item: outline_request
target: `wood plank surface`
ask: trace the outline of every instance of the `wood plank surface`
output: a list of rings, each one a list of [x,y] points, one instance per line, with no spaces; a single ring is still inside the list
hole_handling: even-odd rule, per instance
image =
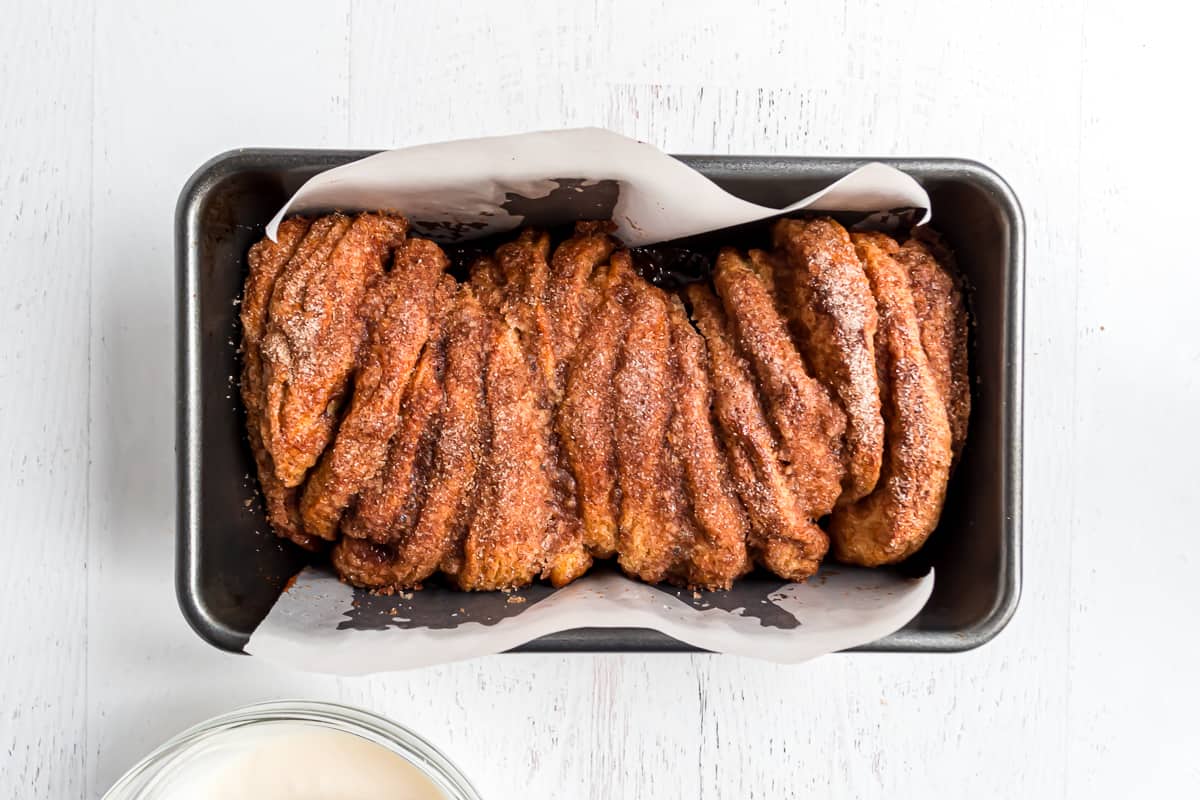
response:
[[[255,700],[302,696],[360,704],[418,729],[462,765],[487,798],[1072,797],[1185,796],[1198,785],[1195,611],[1200,605],[1193,541],[1200,361],[1197,251],[1187,246],[1196,169],[1194,9],[1162,3],[921,3],[655,2],[401,3],[372,0],[275,4],[18,0],[0,28],[0,362],[0,593],[0,795],[26,798],[96,797],[158,741],[203,718]],[[635,654],[498,656],[399,674],[347,679],[288,673],[210,649],[185,626],[174,600],[174,338],[173,209],[184,180],[206,159],[233,146],[381,147],[576,125],[601,125],[676,152],[960,156],[987,162],[1010,182],[1023,203],[1027,227],[1024,595],[1014,621],[991,645],[957,656],[839,655],[788,668],[727,657]]]

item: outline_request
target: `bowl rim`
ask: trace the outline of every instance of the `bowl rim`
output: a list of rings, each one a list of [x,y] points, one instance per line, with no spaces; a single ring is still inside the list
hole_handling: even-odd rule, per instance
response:
[[[403,758],[418,769],[446,795],[446,800],[481,800],[481,796],[458,767],[433,744],[412,730],[388,718],[363,708],[334,702],[297,699],[267,701],[244,706],[200,722],[169,738],[136,763],[109,788],[101,800],[137,800],[148,786],[143,781],[153,780],[158,769],[170,766],[191,748],[225,732],[263,725],[292,722],[330,729],[357,736],[387,749]]]

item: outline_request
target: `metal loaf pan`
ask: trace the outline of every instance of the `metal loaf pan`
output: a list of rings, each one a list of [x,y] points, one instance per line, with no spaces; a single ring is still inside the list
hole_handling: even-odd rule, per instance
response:
[[[683,156],[679,158],[731,192],[757,203],[780,206],[827,184],[869,160],[882,160],[912,175],[929,191],[936,214],[935,224],[957,252],[959,267],[971,289],[973,402],[969,436],[963,457],[952,479],[940,525],[924,549],[903,569],[936,568],[936,586],[928,605],[905,628],[860,650],[899,652],[963,651],[996,637],[1016,609],[1021,583],[1021,431],[1024,237],[1021,209],[1009,186],[990,169],[975,162],[950,159],[864,159],[749,156]],[[254,464],[243,431],[244,418],[237,389],[238,304],[246,269],[245,253],[286,198],[313,174],[370,154],[353,151],[255,149],[227,152],[204,164],[185,185],[177,206],[177,595],[184,616],[201,637],[220,648],[239,652],[291,577],[306,562],[303,552],[272,537],[258,502],[246,505],[254,486]],[[518,649],[522,651],[689,651],[695,649],[654,631],[642,629],[581,629],[545,636]]]

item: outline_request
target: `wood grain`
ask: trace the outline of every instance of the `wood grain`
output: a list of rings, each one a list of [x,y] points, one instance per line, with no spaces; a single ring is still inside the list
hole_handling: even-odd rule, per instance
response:
[[[0,794],[16,797],[78,797],[84,793],[85,693],[88,480],[88,302],[90,241],[90,123],[91,5],[86,0],[6,9],[0,31],[0,149],[0,381],[0,645]]]
[[[1200,61],[1185,28],[1157,20],[1143,8],[1088,9],[1080,33],[1084,43],[1080,140],[1080,216],[1074,433],[1077,496],[1072,509],[1073,548],[1069,574],[1070,647],[1067,678],[1070,739],[1067,766],[1072,793],[1082,797],[1131,797],[1195,793],[1200,784],[1197,669],[1200,653],[1195,614],[1200,605],[1196,543],[1196,454],[1200,448],[1200,341],[1194,333],[1200,277],[1200,253],[1184,242],[1195,228],[1193,198],[1200,181],[1200,166],[1190,145],[1197,116],[1194,108],[1178,108],[1179,98],[1189,95]]]
[[[98,0],[96,14],[92,291],[91,492],[88,605],[93,619],[88,648],[88,787],[95,796],[163,738],[221,707],[252,699],[310,692],[329,682],[276,679],[255,663],[216,652],[192,635],[177,610],[172,577],[174,526],[174,207],[179,192],[190,174],[215,153],[245,145],[333,146],[345,137],[346,11],[325,2],[295,3],[282,16],[277,9],[225,0],[201,5],[179,2]]]
[[[1,539],[0,794],[31,798],[96,797],[147,749],[186,725],[248,701],[291,696],[340,700],[367,706],[417,728],[461,763],[487,796],[768,798],[802,796],[1117,797],[1196,786],[1197,644],[1177,639],[1200,602],[1192,540],[1200,342],[1192,331],[1200,272],[1195,253],[1162,233],[1189,230],[1196,116],[1189,86],[1200,66],[1189,35],[1197,12],[1163,3],[922,3],[851,0],[842,4],[617,2],[408,4],[371,0],[277,4],[18,0],[0,28],[0,273],[7,293],[0,307],[0,432]],[[1025,590],[1016,619],[994,644],[960,656],[837,655],[792,669],[720,656],[500,656],[394,675],[346,680],[284,672],[209,649],[186,628],[173,600],[173,206],[184,179],[208,157],[233,146],[386,146],[585,124],[602,125],[677,152],[968,156],[989,163],[1008,179],[1023,201],[1028,231],[1025,382]]]

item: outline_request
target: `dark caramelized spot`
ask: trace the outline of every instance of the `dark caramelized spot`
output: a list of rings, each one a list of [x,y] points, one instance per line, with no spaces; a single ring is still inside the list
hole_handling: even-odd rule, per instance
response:
[[[660,246],[631,248],[630,252],[636,273],[649,282],[667,289],[677,289],[689,284],[707,280],[711,274],[713,261],[710,255],[692,248],[662,245]]]

